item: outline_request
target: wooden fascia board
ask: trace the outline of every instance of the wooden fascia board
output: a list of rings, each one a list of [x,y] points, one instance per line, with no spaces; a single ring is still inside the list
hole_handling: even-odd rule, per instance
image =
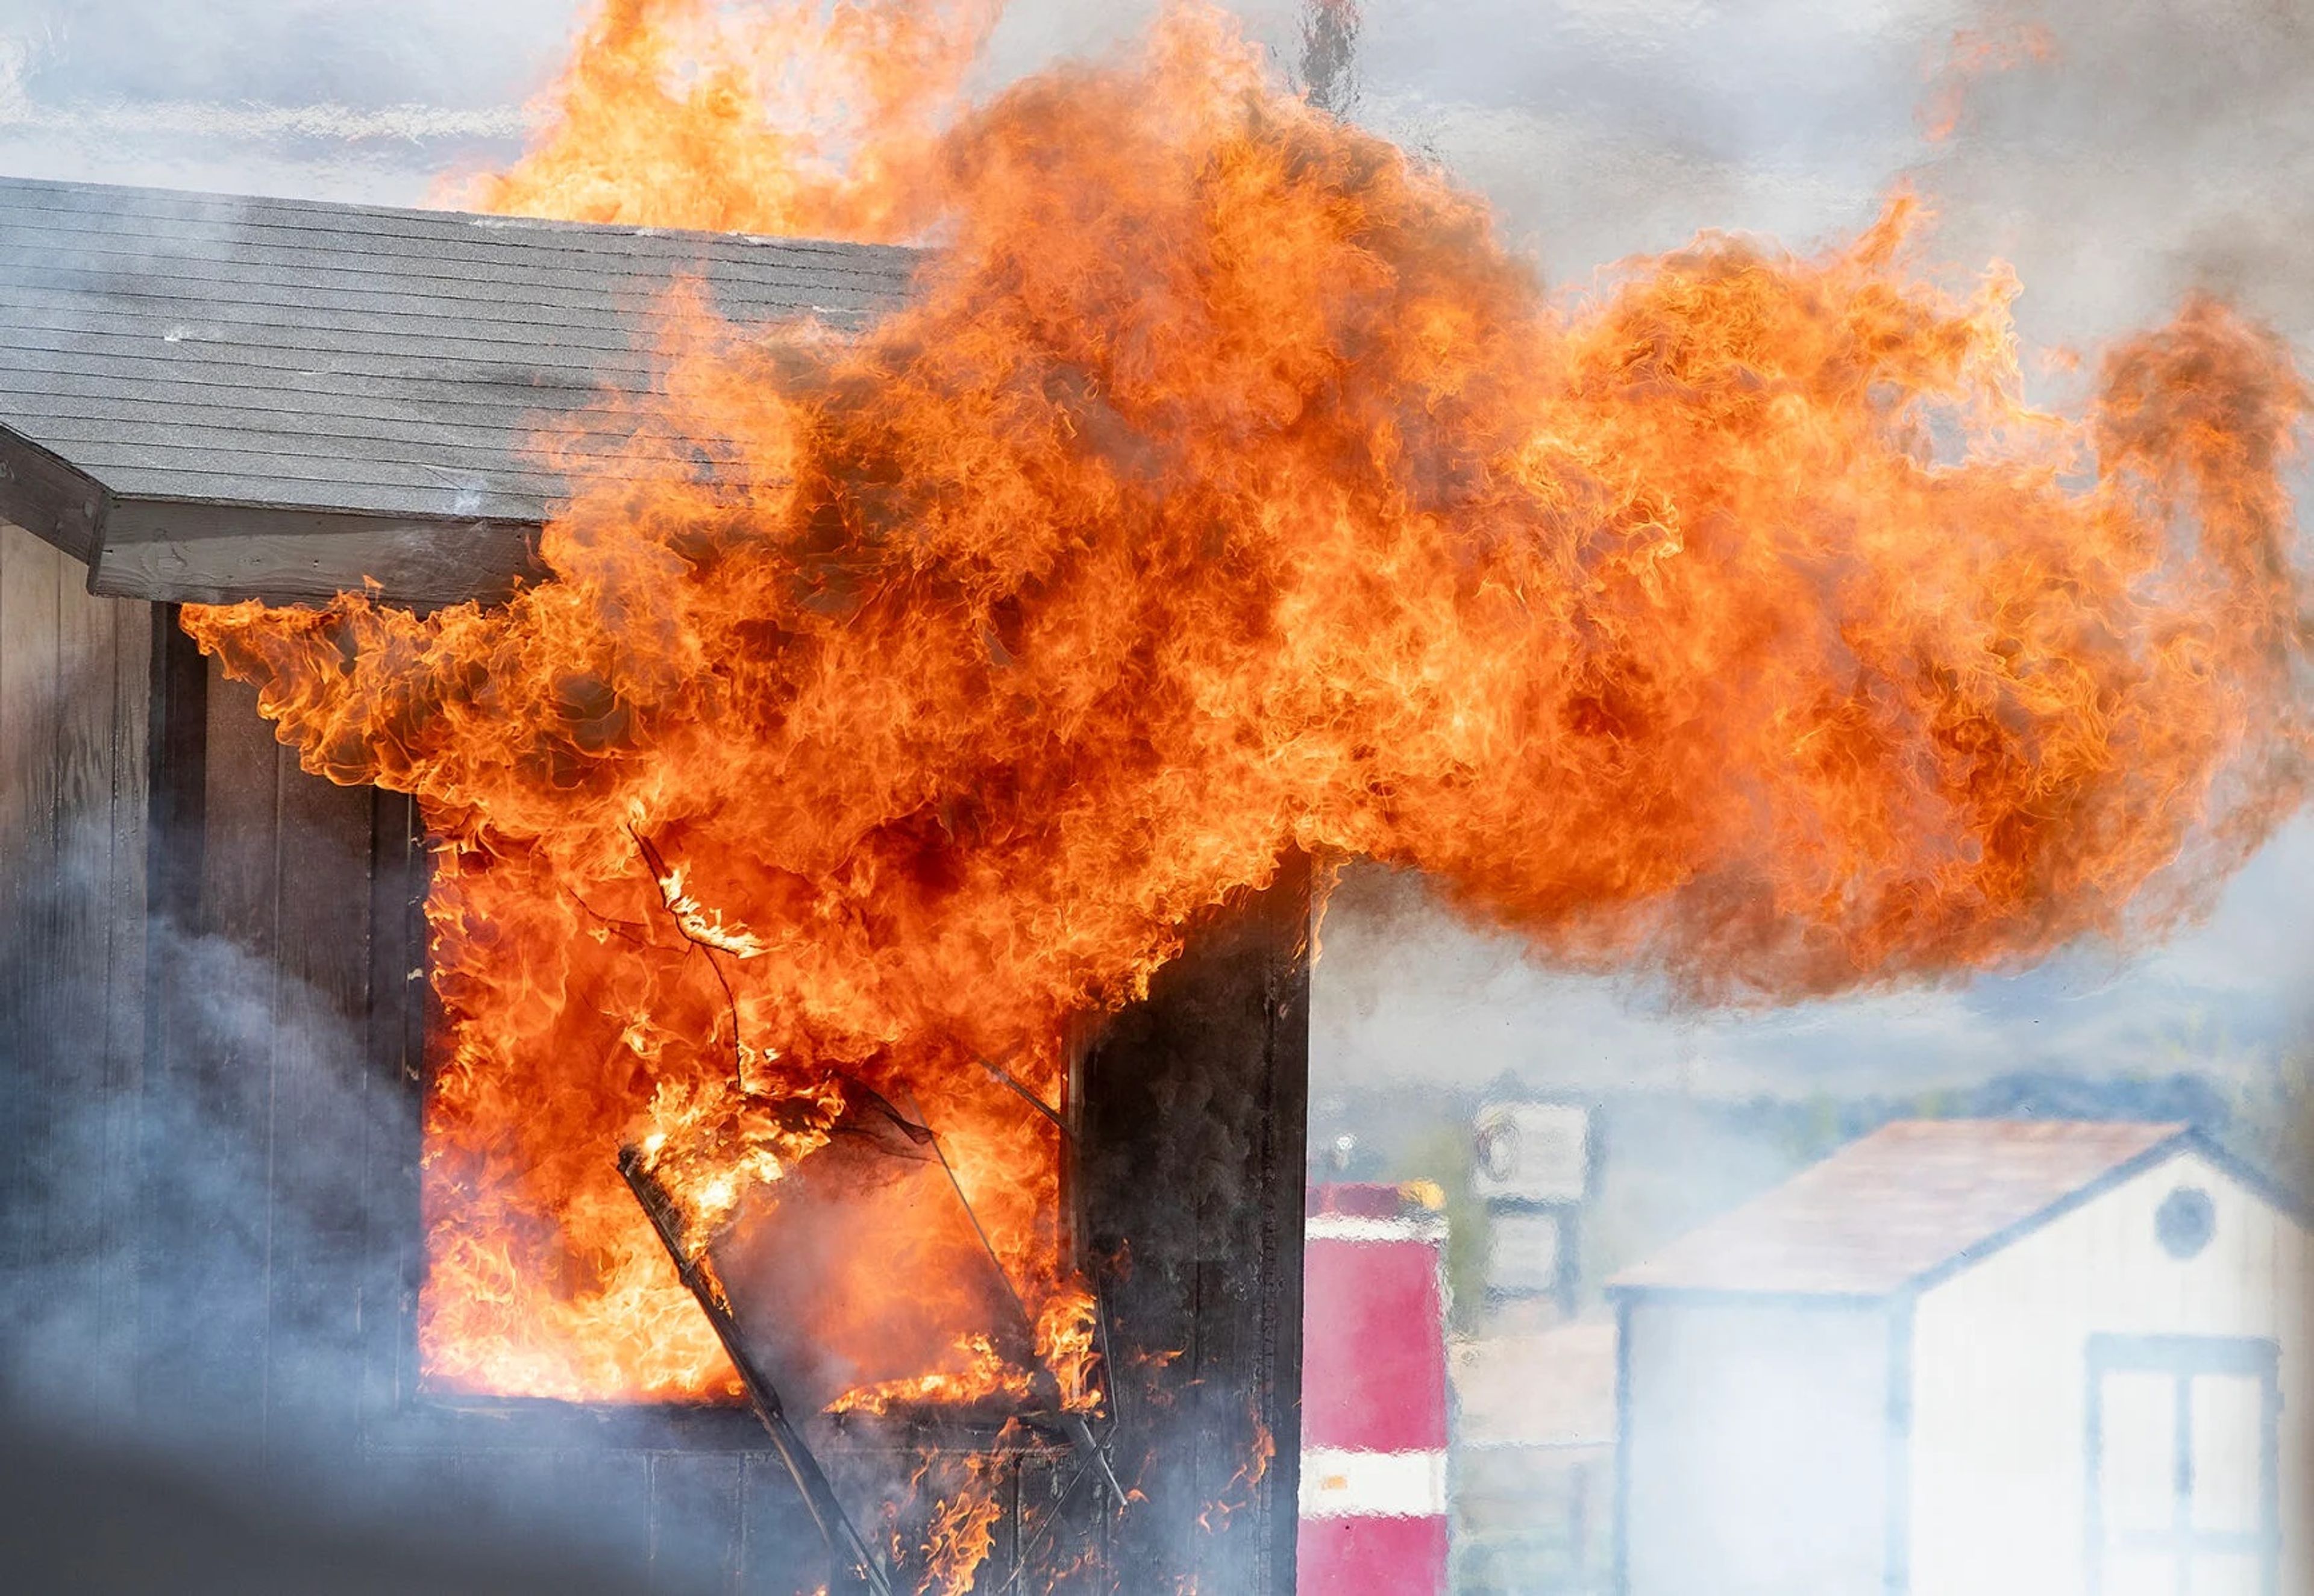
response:
[[[2239,1156],[2205,1132],[2195,1127],[2185,1133],[2187,1148],[2301,1228],[2314,1230],[2314,1213],[2304,1193],[2283,1184]]]
[[[8,428],[0,425],[0,516],[86,564],[92,563],[106,518],[110,497],[104,486],[63,459]]]
[[[112,500],[91,565],[90,590],[100,595],[171,603],[228,603],[255,597],[277,604],[321,604],[339,593],[371,586],[382,602],[426,611],[470,601],[501,602],[523,580],[542,575],[536,551],[540,523],[508,519],[399,516],[294,507],[119,498]]]

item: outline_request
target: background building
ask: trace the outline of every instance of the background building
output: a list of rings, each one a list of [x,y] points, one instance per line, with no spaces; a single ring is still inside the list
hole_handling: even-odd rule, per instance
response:
[[[1951,1121],[1895,1123],[1683,1239],[1612,1283],[1620,1329],[1621,1587],[1633,1596],[1908,1591],[1915,1596],[2125,1596],[2132,1592],[2262,1594],[2306,1589],[2313,1574],[2307,1427],[2280,1424],[2284,1406],[2314,1389],[2307,1319],[2309,1234],[2274,1193],[2183,1125]]]
[[[1457,1345],[1453,1367],[1458,1423],[1454,1477],[1458,1559],[1463,1576],[1458,1589],[1470,1592],[1595,1592],[1610,1588],[1613,1563],[1616,1327],[1612,1320],[1592,1317],[1535,1332],[1491,1333]]]
[[[1592,1190],[1593,1160],[1592,1111],[1583,1104],[1561,1102],[1495,1103],[1481,1110],[1477,1122],[1471,1189],[1487,1208],[1487,1297],[1489,1307],[1510,1311],[1529,1327],[1572,1313],[1581,1277],[1580,1222],[1583,1205]]]

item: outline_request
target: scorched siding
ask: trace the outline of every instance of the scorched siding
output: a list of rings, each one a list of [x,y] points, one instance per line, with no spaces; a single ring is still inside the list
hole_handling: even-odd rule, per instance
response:
[[[2309,1562],[2310,1426],[2302,1416],[2314,1394],[2307,1332],[2307,1231],[2207,1160],[2188,1151],[2144,1171],[1928,1290],[1917,1306],[1914,1330],[1911,1545],[1912,1596],[2086,1596],[2088,1345],[2091,1335],[2269,1337],[2280,1343],[2285,1420],[2280,1427],[2283,1592],[2314,1590],[2314,1565]],[[2215,1205],[2215,1234],[2204,1252],[2181,1263],[2157,1244],[2155,1212],[2181,1186],[2206,1191]]]

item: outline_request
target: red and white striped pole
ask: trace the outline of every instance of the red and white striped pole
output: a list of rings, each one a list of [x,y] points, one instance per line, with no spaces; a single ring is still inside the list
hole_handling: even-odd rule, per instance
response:
[[[1440,1596],[1447,1589],[1449,1542],[1446,1491],[1448,1426],[1444,1217],[1393,1185],[1341,1184],[1311,1187],[1304,1233],[1305,1297],[1299,1588],[1303,1596]]]

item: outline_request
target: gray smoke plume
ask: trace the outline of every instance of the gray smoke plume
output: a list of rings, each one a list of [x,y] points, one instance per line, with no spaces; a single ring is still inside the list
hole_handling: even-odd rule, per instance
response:
[[[2292,0],[2114,0],[1990,5],[1961,21],[1981,31],[2037,25],[2046,30],[2052,59],[1983,77],[1972,84],[1956,137],[1918,166],[1919,181],[1946,208],[1954,247],[2011,258],[2028,286],[2027,314],[2056,337],[2082,338],[2159,313],[2190,287],[2218,291],[2272,321],[2298,341],[2314,337],[2314,106],[2305,90],[2314,79],[2314,13]]]
[[[104,970],[60,962],[53,946],[15,931],[0,948],[0,1080],[4,1080],[9,1185],[0,1238],[0,1542],[8,1546],[11,1589],[63,1592],[608,1592],[644,1589],[644,1571],[608,1549],[646,1539],[604,1515],[647,1513],[647,1502],[581,1503],[526,1495],[502,1472],[467,1477],[436,1459],[399,1459],[362,1447],[356,1413],[376,1380],[351,1303],[375,1316],[397,1311],[392,1259],[374,1241],[398,1219],[364,1180],[372,1140],[415,1135],[409,1107],[364,1079],[359,1042],[329,1001],[229,940],[158,928],[151,948],[182,972],[206,1047],[223,1069],[108,1082],[93,1036],[108,1023],[134,1031],[143,1014],[110,1014]],[[102,887],[110,835],[84,825],[72,830],[52,877],[5,891],[17,927],[59,923]],[[652,1589],[688,1588],[664,1573]]]

